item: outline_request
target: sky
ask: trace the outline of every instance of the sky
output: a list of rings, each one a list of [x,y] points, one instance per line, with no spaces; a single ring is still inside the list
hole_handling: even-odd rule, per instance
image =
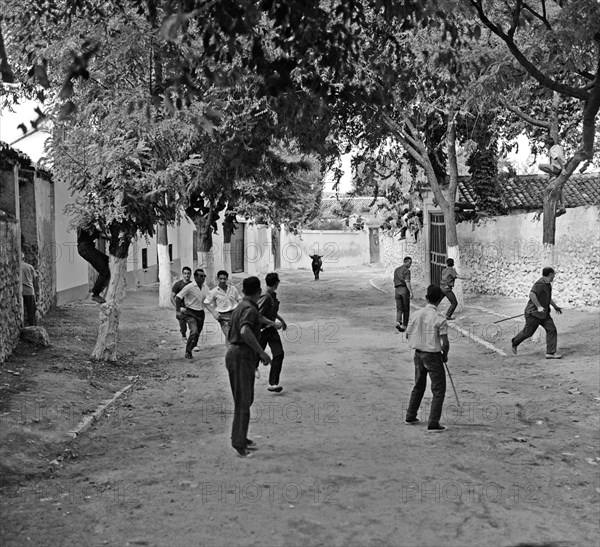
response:
[[[39,132],[29,136],[15,143],[23,134],[17,125],[24,123],[30,128],[29,121],[37,117],[34,110],[38,104],[34,101],[26,101],[15,107],[15,112],[11,112],[7,107],[0,110],[0,139],[26,154],[35,162],[39,161],[43,153],[44,142],[48,138],[48,134]],[[522,136],[518,138],[519,152],[511,152],[507,158],[512,162],[520,173],[537,171],[528,165],[533,161],[530,155],[526,138]],[[341,166],[344,172],[338,189],[338,193],[346,193],[352,189],[351,165],[352,153],[342,155]],[[333,191],[332,175],[325,175],[324,191],[329,192]],[[539,162],[545,160],[538,157]]]
[[[48,134],[39,132],[25,138],[17,143],[11,144],[16,140],[23,136],[23,132],[17,126],[23,122],[29,128],[31,127],[29,121],[38,118],[35,109],[38,104],[34,101],[26,101],[15,107],[15,113],[6,108],[0,108],[0,140],[25,153],[35,162],[39,161],[43,153],[44,142],[48,138]]]

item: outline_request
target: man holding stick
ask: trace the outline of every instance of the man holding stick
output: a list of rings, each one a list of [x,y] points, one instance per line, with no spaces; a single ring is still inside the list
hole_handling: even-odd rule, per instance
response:
[[[431,390],[433,395],[428,424],[428,432],[442,432],[447,428],[439,423],[446,390],[446,379],[444,365],[448,357],[449,348],[447,320],[437,312],[437,308],[444,296],[440,287],[432,284],[428,286],[426,295],[427,305],[415,313],[408,326],[407,335],[409,346],[414,349],[415,381],[406,414],[405,423],[411,425],[419,423],[417,415],[426,387],[427,377],[429,373],[431,384]]]
[[[542,326],[546,332],[546,359],[559,359],[563,356],[556,353],[557,345],[557,329],[550,315],[550,306],[554,307],[557,313],[562,314],[562,309],[556,305],[552,298],[552,283],[555,277],[555,271],[552,267],[547,267],[542,270],[542,276],[533,286],[529,294],[529,300],[524,312],[525,316],[525,328],[512,339],[512,351],[516,356],[518,345],[533,335],[539,326]]]

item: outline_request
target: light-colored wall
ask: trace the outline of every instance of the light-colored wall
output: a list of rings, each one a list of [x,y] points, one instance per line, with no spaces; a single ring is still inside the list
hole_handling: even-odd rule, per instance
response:
[[[474,226],[470,223],[458,224],[458,231],[463,269],[473,280],[466,286],[476,293],[501,294],[521,299],[528,294],[532,284],[541,276],[542,238],[542,219],[540,213],[513,213],[507,216],[497,217],[480,222]],[[555,267],[557,274],[553,287],[553,295],[557,303],[574,306],[600,306],[600,210],[597,206],[568,208],[566,214],[556,219]]]
[[[86,297],[88,293],[88,263],[77,254],[76,230],[70,230],[71,216],[66,214],[64,210],[66,205],[75,201],[66,185],[55,180],[54,185],[55,213],[55,224],[54,228],[55,244],[56,282],[56,304],[60,305]]]
[[[19,225],[16,219],[0,219],[0,363],[4,362],[18,343],[23,314],[22,309],[22,285],[21,281],[20,256],[21,249],[20,242],[20,232]]]
[[[508,215],[481,220],[476,224],[469,222],[459,223],[457,227],[461,261],[461,267],[459,272],[472,278],[463,282],[463,291],[482,294],[497,294],[520,299],[526,298],[532,285],[541,276],[543,251],[542,240],[543,229],[541,213],[514,212]],[[553,287],[553,294],[557,303],[574,307],[600,307],[600,208],[596,206],[569,208],[565,214],[556,219],[555,267],[557,274]],[[429,283],[429,211],[434,210],[425,202],[424,213],[424,228],[416,245],[410,243],[410,236],[404,241],[384,235],[383,259],[388,275],[400,264],[404,255],[413,257],[412,275],[425,283]]]
[[[404,257],[411,257],[413,261],[411,268],[411,278],[413,282],[417,281],[422,283],[427,284],[428,275],[426,266],[426,250],[425,239],[422,232],[419,233],[416,242],[411,234],[407,232],[407,236],[404,240],[399,240],[399,234],[393,235],[387,231],[383,236],[382,255],[382,260],[385,266],[386,273],[391,279],[395,269],[403,264]]]
[[[328,267],[338,268],[351,267],[370,263],[369,236],[367,228],[363,231],[305,230],[299,236],[283,229],[281,240],[281,269],[311,269],[311,262],[310,255],[317,253],[323,257],[323,268],[325,272]],[[382,238],[380,234],[380,250],[382,246]]]
[[[49,178],[35,175],[34,182],[37,238],[39,251],[38,258],[39,262],[37,266],[39,287],[39,298],[36,304],[41,314],[45,314],[53,304],[56,291],[56,250],[54,242],[54,225],[55,221],[54,198],[54,185]]]

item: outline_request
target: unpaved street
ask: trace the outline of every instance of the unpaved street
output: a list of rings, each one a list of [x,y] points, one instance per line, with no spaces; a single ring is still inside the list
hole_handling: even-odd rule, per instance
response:
[[[444,434],[426,434],[426,425],[408,426],[402,422],[413,379],[412,353],[394,326],[394,298],[369,284],[373,278],[385,289],[386,283],[381,270],[366,268],[326,272],[317,283],[308,271],[281,272],[281,314],[291,326],[284,336],[285,356],[281,395],[266,392],[268,369],[261,366],[262,377],[257,380],[250,435],[259,446],[251,459],[238,458],[229,446],[232,403],[223,357],[226,350],[212,321],[192,362],[186,361],[173,313],[156,308],[156,294],[147,292],[128,295],[124,320],[130,322],[123,348],[135,347],[139,362],[155,358],[154,365],[137,379],[134,390],[103,421],[71,445],[77,457],[64,463],[51,477],[26,482],[2,495],[3,545],[38,545],[265,546],[336,545],[461,546],[539,544],[597,546],[599,527],[597,313],[571,310],[556,319],[563,361],[545,361],[542,342],[523,344],[518,355],[504,357],[453,331],[449,363],[463,409],[457,407],[449,381],[442,422],[450,427]],[[509,324],[504,332],[481,329],[499,317],[469,308],[459,316],[503,350],[510,350]],[[477,305],[519,314],[525,303],[477,299]],[[134,306],[144,307],[144,320],[136,324]],[[423,405],[428,410],[429,387]]]

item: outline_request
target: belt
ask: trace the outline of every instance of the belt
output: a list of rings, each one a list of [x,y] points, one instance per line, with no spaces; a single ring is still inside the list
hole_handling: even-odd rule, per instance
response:
[[[439,351],[435,351],[433,352],[421,350],[415,349],[415,352],[418,353],[436,354],[440,354],[443,352]]]
[[[395,288],[407,288],[407,286],[405,285],[395,285]]]

